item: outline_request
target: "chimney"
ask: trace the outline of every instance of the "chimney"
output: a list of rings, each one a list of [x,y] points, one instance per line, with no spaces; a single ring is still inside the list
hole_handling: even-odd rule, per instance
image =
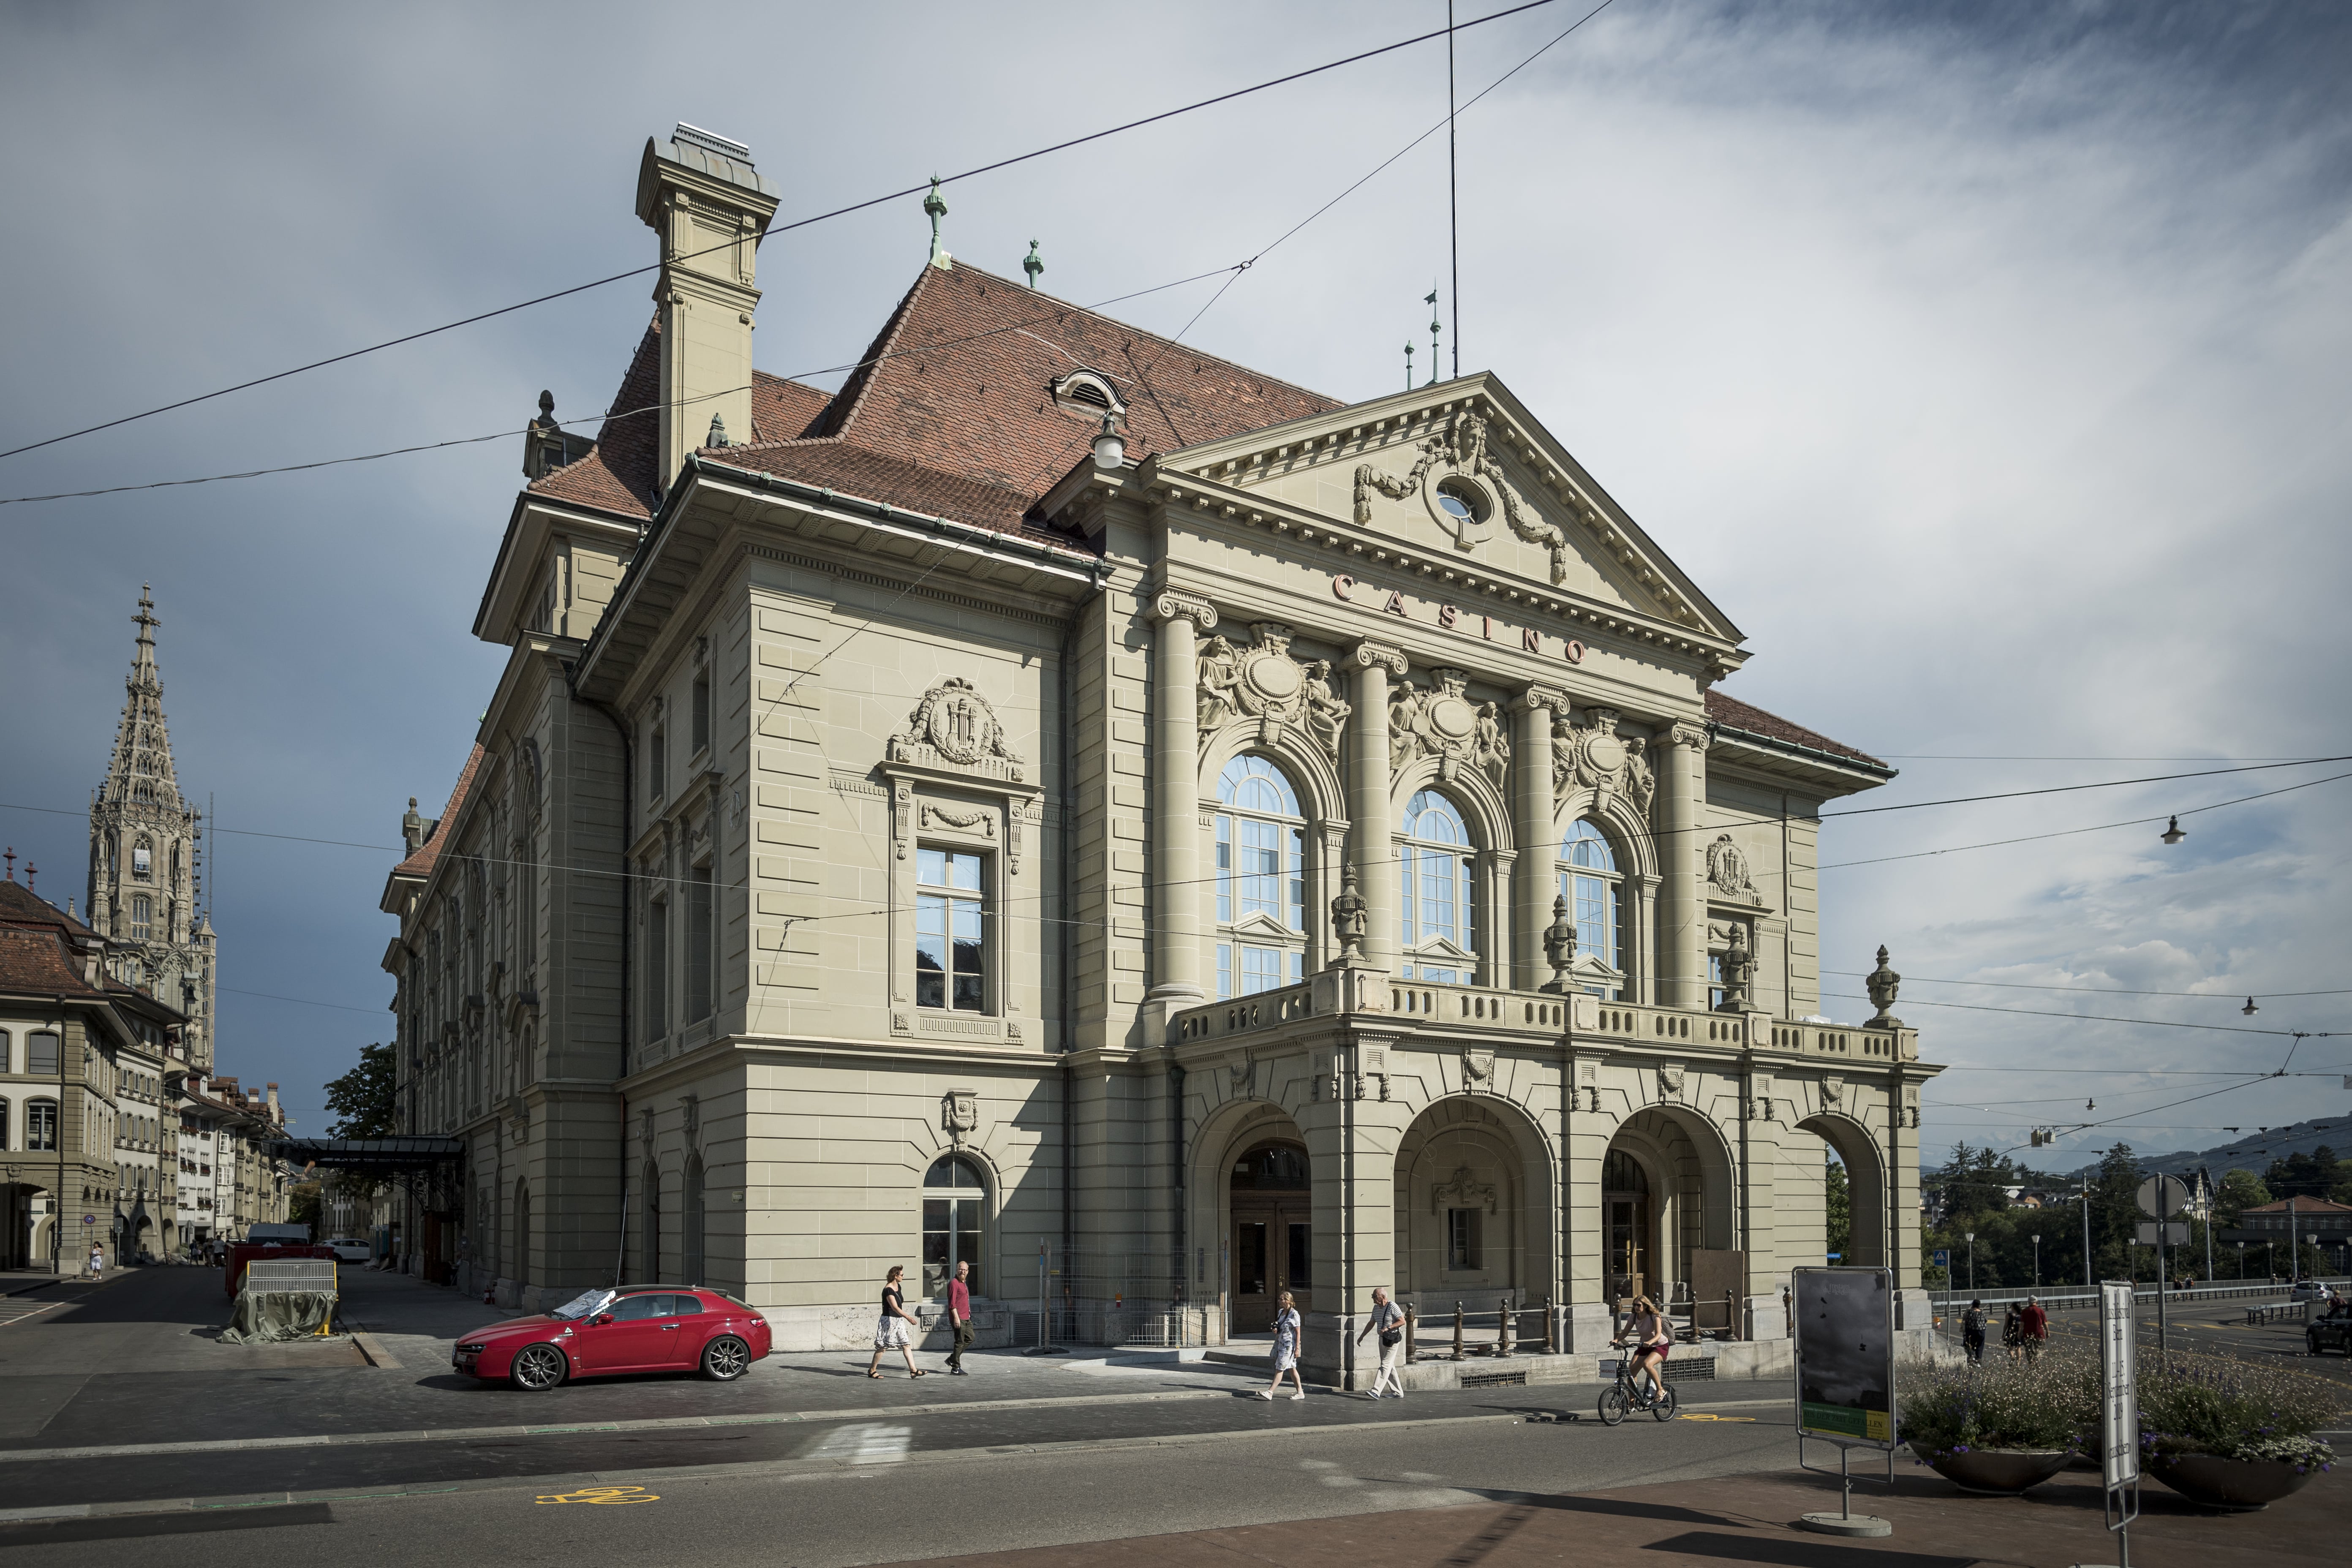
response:
[[[718,426],[737,443],[754,439],[751,394],[752,320],[760,293],[755,286],[757,247],[780,201],[779,187],[753,169],[748,147],[681,122],[667,142],[649,138],[642,161],[635,202],[637,216],[659,235],[661,268],[654,292],[660,329],[657,482],[666,489],[696,447]]]

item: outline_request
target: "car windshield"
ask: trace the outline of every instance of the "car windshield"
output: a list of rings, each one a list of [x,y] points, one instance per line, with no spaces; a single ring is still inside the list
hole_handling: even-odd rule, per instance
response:
[[[571,1320],[583,1319],[597,1311],[613,1300],[616,1292],[609,1289],[597,1289],[586,1292],[551,1311],[551,1316]]]

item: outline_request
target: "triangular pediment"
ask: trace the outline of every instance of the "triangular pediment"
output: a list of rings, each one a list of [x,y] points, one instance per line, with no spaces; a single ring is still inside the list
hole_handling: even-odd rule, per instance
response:
[[[1534,589],[1677,626],[1696,636],[1737,643],[1742,634],[1490,374],[1482,374],[1166,455],[1160,465],[1208,484],[1312,513],[1352,535],[1376,539],[1462,575],[1522,583]]]

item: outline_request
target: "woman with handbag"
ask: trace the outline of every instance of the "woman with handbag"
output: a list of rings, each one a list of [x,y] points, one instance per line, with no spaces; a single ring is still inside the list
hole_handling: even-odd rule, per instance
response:
[[[880,1379],[879,1363],[887,1349],[898,1348],[904,1357],[910,1377],[919,1378],[927,1373],[914,1364],[911,1352],[911,1334],[919,1323],[903,1307],[902,1266],[893,1266],[888,1271],[881,1297],[880,1312],[874,1342],[874,1354],[866,1375]]]
[[[1298,1351],[1302,1323],[1290,1291],[1280,1294],[1274,1327],[1275,1335],[1272,1354],[1275,1369],[1274,1378],[1267,1389],[1257,1391],[1256,1398],[1272,1401],[1286,1373],[1291,1378],[1296,1391],[1288,1396],[1295,1401],[1306,1398],[1298,1369]]]

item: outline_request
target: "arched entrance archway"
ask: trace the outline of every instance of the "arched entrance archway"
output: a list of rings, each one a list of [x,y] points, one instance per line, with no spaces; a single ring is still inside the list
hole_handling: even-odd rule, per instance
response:
[[[1878,1144],[1866,1129],[1843,1115],[1822,1114],[1798,1122],[1799,1129],[1821,1139],[1836,1155],[1846,1173],[1851,1226],[1850,1239],[1840,1262],[1850,1267],[1885,1267],[1891,1261],[1887,1237],[1889,1215],[1884,1166]]]
[[[1286,1131],[1254,1141],[1231,1166],[1227,1185],[1230,1217],[1229,1286],[1232,1331],[1248,1333],[1268,1331],[1279,1296],[1287,1289],[1303,1315],[1312,1305],[1312,1209],[1311,1168],[1304,1143]]]
[[[1426,1108],[1410,1123],[1397,1147],[1394,1195],[1395,1290],[1426,1315],[1448,1314],[1457,1300],[1475,1311],[1489,1311],[1502,1297],[1522,1304],[1553,1289],[1550,1163],[1536,1131],[1507,1102],[1450,1096]]]
[[[1613,1305],[1644,1293],[1663,1306],[1692,1300],[1694,1281],[1703,1282],[1707,1299],[1717,1301],[1727,1285],[1737,1294],[1745,1290],[1738,1275],[1738,1195],[1731,1162],[1719,1132],[1693,1111],[1653,1106],[1622,1122],[1603,1156],[1601,1213],[1603,1298]]]

